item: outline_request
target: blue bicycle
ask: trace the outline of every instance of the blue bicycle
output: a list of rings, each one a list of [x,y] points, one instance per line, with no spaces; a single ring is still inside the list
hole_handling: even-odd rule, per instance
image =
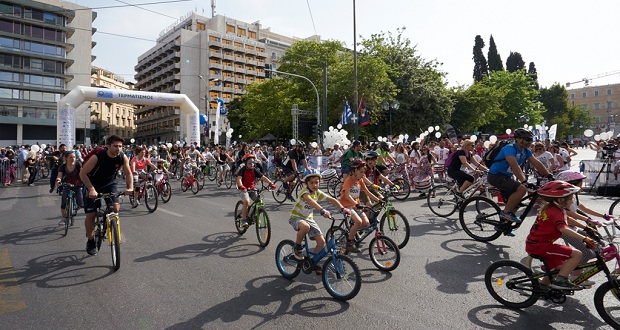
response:
[[[327,256],[327,260],[323,263],[321,276],[323,284],[328,293],[337,300],[346,301],[352,299],[358,294],[361,287],[361,274],[359,269],[355,262],[349,257],[341,253],[333,235],[328,235],[326,245],[320,252],[316,253],[308,247],[308,237],[304,238],[302,245],[305,251],[305,256],[303,260],[297,260],[294,256],[294,251],[295,243],[291,240],[284,240],[279,243],[276,249],[275,257],[276,265],[282,276],[289,279],[293,279],[303,270],[304,273],[309,274],[313,272],[320,261]],[[337,228],[342,228],[347,218],[345,216]],[[332,216],[332,223],[330,228],[334,228],[335,220]]]
[[[75,196],[75,192],[72,188],[76,187],[73,184],[65,183],[62,184],[63,189],[68,189],[69,193],[68,193],[65,211],[65,222],[64,220],[65,227],[65,231],[63,237],[67,235],[69,227],[74,225],[74,218],[77,214],[78,209],[77,200]]]

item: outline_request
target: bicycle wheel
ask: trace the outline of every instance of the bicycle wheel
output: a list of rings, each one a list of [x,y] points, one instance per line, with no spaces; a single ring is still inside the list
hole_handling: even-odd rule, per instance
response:
[[[401,178],[397,178],[393,180],[392,181],[392,182],[400,187],[398,191],[393,193],[393,197],[397,200],[402,201],[407,199],[410,195],[411,191],[411,187],[410,185],[405,179]]]
[[[111,216],[110,218],[108,230],[108,238],[110,245],[112,258],[113,268],[116,272],[120,267],[121,258],[120,245],[120,228],[118,224],[118,218],[115,216]]]
[[[371,240],[369,247],[369,255],[372,262],[378,269],[386,271],[391,271],[397,268],[400,262],[400,251],[396,244],[389,238],[380,234],[378,237]]]
[[[615,216],[616,214],[614,212],[617,206],[620,202],[620,198],[615,200],[611,205],[609,209],[608,214],[611,215]],[[619,212],[620,214],[620,210],[616,210]]]
[[[346,243],[348,236],[348,232],[337,226],[334,226],[328,230],[325,236],[325,239],[327,243],[330,239],[331,235],[334,235],[334,239],[336,244],[337,250],[338,248],[341,252],[342,251],[347,248],[346,247]]]
[[[65,228],[64,235],[62,236],[66,236],[68,233],[68,231],[70,224],[73,220],[73,204],[70,197],[68,199],[65,211],[66,216],[65,217]]]
[[[435,214],[442,217],[447,217],[453,214],[457,209],[458,204],[458,200],[453,190],[449,186],[445,185],[438,185],[433,187],[427,195],[427,203],[431,211]]]
[[[335,198],[339,198],[341,193],[342,188],[342,184],[343,184],[342,180],[338,180],[337,182],[333,183],[331,189],[332,187],[331,194],[329,194]]]
[[[216,179],[217,175],[217,170],[215,166],[212,165],[208,167],[208,173],[207,177],[209,181],[213,181]]]
[[[226,187],[229,189],[233,186],[233,182],[234,180],[233,175],[231,171],[227,171],[226,175],[224,179]]]
[[[239,235],[243,235],[247,230],[247,227],[241,226],[241,217],[242,213],[243,201],[238,201],[236,205],[235,204],[234,216],[235,222],[235,226]]]
[[[172,189],[170,183],[166,181],[162,183],[161,188],[162,192],[161,190],[160,196],[163,203],[166,203],[170,201],[172,193]]]
[[[490,265],[487,269],[485,275],[485,284],[488,291],[495,300],[508,307],[513,308],[523,308],[531,306],[536,303],[540,295],[541,289],[537,279],[532,279],[533,274],[531,270],[525,266],[515,261],[509,260],[500,260]]]
[[[407,245],[410,237],[410,227],[408,221],[404,215],[398,210],[393,209],[385,212],[381,218],[380,223],[380,229],[383,234],[389,238],[398,245],[399,250],[403,248]]]
[[[334,257],[329,257],[324,263],[322,271],[322,280],[325,288],[331,296],[338,300],[345,301],[352,299],[358,294],[361,287],[361,274],[358,267],[352,259],[344,255],[339,254]]]
[[[193,194],[197,194],[200,189],[199,184],[199,182],[195,179],[194,179],[191,184],[191,187],[190,187]]]
[[[181,188],[183,192],[186,192],[189,186],[189,183],[187,179],[185,178],[184,177],[181,181]]]
[[[290,279],[294,278],[299,275],[301,269],[299,262],[295,259],[293,255],[293,251],[295,244],[292,240],[282,240],[278,245],[276,249],[275,256],[275,260],[277,268],[281,275],[286,278]]]
[[[181,175],[181,169],[179,165],[178,164],[175,166],[174,177],[178,180],[180,180],[182,176]]]
[[[261,247],[265,247],[269,244],[271,237],[271,230],[270,221],[267,213],[264,208],[259,208],[257,211],[255,224],[257,237]]]
[[[277,181],[273,183],[275,184],[276,188],[275,190],[272,190],[272,195],[275,201],[282,205],[286,199],[286,188],[284,188],[284,182],[281,180],[277,180]]]
[[[464,201],[459,210],[459,220],[462,228],[469,236],[478,241],[487,242],[497,239],[502,233],[502,231],[496,227],[500,222],[499,214],[500,210],[499,206],[491,200],[482,196],[475,196]]]
[[[620,329],[620,294],[610,282],[606,282],[597,288],[594,297],[594,303],[597,311],[604,321],[615,329]],[[620,282],[616,281],[616,285],[620,284]]]
[[[146,207],[148,211],[152,213],[153,212],[157,209],[158,205],[158,197],[156,188],[151,184],[150,183],[146,185],[144,193],[144,202]]]
[[[204,188],[205,182],[205,175],[202,171],[198,171],[196,176],[196,180],[198,183],[198,189],[201,190]]]

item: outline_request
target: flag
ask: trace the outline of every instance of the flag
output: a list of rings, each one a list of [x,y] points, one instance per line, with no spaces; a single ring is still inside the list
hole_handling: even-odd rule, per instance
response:
[[[340,121],[340,125],[344,126],[345,125],[351,120],[352,114],[351,109],[348,103],[348,101],[346,101],[345,106],[342,113]]]
[[[365,103],[363,95],[358,108],[359,125],[363,127],[369,125],[370,125],[370,115],[366,108],[366,104]]]
[[[551,126],[548,131],[548,136],[550,140],[555,140],[557,128],[557,124],[555,124]]]

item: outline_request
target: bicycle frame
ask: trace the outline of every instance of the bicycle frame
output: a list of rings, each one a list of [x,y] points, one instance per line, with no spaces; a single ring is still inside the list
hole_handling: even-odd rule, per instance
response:
[[[303,269],[305,273],[311,273],[314,269],[313,265],[315,265],[321,260],[329,253],[335,259],[336,255],[340,252],[337,246],[336,241],[334,235],[330,235],[323,249],[318,252],[314,252],[309,248],[308,243],[308,236],[304,237],[304,248],[307,256],[309,256],[302,261],[298,262],[304,264]],[[342,229],[343,223],[349,219],[345,216],[337,228]],[[344,270],[340,268],[342,266],[335,263],[334,264],[338,272],[343,272]],[[335,220],[332,216],[332,224],[330,228],[334,227]],[[308,260],[312,263],[309,265],[305,265]]]

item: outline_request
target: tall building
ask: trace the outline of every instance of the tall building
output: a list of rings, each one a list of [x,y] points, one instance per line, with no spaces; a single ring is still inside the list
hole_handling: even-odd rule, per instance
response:
[[[156,45],[139,57],[135,70],[136,89],[147,91],[186,94],[202,112],[208,116],[209,125],[214,128],[219,99],[223,100],[225,104],[244,93],[245,86],[255,81],[265,81],[265,64],[275,63],[293,43],[302,39],[277,34],[262,28],[260,22],[248,23],[219,15],[209,18],[190,12],[168,28],[161,32]],[[152,143],[183,140],[185,115],[173,107],[157,106],[145,106],[136,110],[136,138],[138,143]],[[219,125],[221,138],[229,125],[226,115],[221,115]],[[209,132],[205,139],[212,141],[215,132]]]
[[[73,3],[57,0],[23,1],[8,1],[0,2],[0,145],[43,143],[56,143],[56,117],[57,102],[76,86],[89,86],[91,65],[94,58],[90,53],[95,44],[92,40],[93,32],[92,23],[96,18],[96,13],[89,9]],[[90,116],[86,113],[87,103],[76,109],[76,139],[78,143],[88,142],[88,132],[90,125]]]
[[[94,139],[93,143],[100,143],[105,135],[117,135],[129,141],[133,136],[135,129],[135,125],[134,110],[136,106],[132,104],[126,104],[99,102],[92,101],[89,108],[91,117],[91,122],[95,128],[91,133],[91,139]],[[134,84],[130,82],[126,83],[123,77],[117,75],[110,71],[92,66],[91,85],[93,87],[123,90],[133,90]]]
[[[571,105],[579,106],[589,111],[590,116],[593,117],[592,123],[590,128],[594,130],[595,134],[612,130],[614,130],[616,134],[620,132],[620,84],[609,84],[611,85],[591,86],[587,86],[580,88],[576,88],[567,90],[569,101]]]

